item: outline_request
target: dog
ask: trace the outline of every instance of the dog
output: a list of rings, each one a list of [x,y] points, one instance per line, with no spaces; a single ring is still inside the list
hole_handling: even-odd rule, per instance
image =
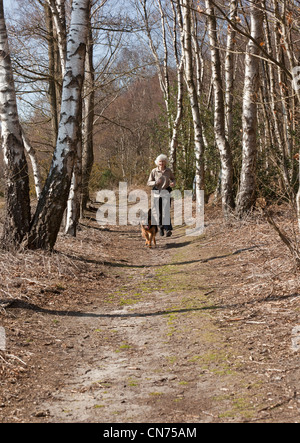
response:
[[[148,214],[148,223],[147,225],[141,224],[141,228],[142,236],[146,240],[145,245],[147,247],[152,248],[152,241],[155,247],[156,245],[156,235],[158,231],[158,229],[157,225],[152,225],[151,222],[151,209],[149,209]]]

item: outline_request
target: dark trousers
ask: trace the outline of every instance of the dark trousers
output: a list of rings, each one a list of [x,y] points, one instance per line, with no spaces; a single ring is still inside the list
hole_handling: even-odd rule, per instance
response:
[[[163,225],[163,198],[159,198],[159,228],[162,228],[167,231],[172,231],[173,227],[172,229],[171,216],[170,219],[170,225]],[[171,207],[171,201],[170,203],[170,209]]]
[[[166,218],[166,214],[164,212],[165,208],[163,208],[163,202],[166,201],[166,197],[158,197],[159,199],[159,205],[158,203],[159,209],[159,218],[158,222],[159,228],[162,228],[167,231],[171,231],[173,228],[172,229],[171,217],[171,213],[169,220],[170,224],[163,224],[163,214]],[[171,188],[167,188],[166,191],[170,192],[171,194],[172,190]],[[156,188],[153,188],[154,191],[160,191]],[[170,201],[170,211],[168,212],[171,212],[171,198]]]

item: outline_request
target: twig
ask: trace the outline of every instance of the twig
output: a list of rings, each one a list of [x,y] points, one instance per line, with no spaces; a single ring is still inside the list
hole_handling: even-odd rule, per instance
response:
[[[296,266],[300,268],[300,253],[298,247],[291,240],[288,236],[276,223],[270,213],[266,208],[263,208],[262,210],[268,222],[278,234],[283,243],[286,245],[292,254],[296,262]]]
[[[11,354],[7,354],[7,357],[9,357],[13,359],[15,359],[19,361],[24,365],[27,366],[27,364],[22,360],[18,357]]]

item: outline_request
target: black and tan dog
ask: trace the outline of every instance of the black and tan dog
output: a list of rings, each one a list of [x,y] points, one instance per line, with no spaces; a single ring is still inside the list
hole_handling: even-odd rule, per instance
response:
[[[158,229],[157,225],[152,225],[151,222],[151,209],[149,209],[148,214],[148,224],[146,225],[141,224],[141,228],[142,236],[146,240],[145,245],[147,247],[152,248],[152,241],[155,247],[156,245],[156,235],[158,231]]]

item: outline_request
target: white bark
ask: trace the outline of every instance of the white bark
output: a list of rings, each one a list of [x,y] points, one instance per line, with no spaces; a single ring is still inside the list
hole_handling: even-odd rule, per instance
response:
[[[28,241],[26,245],[30,248],[52,249],[55,244],[68,199],[76,154],[81,108],[81,97],[84,73],[86,49],[90,11],[90,0],[73,0],[70,31],[68,37],[66,67],[66,72],[63,83],[61,117],[56,148],[48,178],[41,195],[33,221]]]
[[[176,116],[173,123],[172,136],[170,147],[170,155],[169,155],[171,167],[175,174],[176,168],[177,151],[178,145],[178,138],[180,125],[182,120],[183,108],[183,96],[184,74],[184,69],[183,60],[181,60],[180,64],[177,68],[177,111]]]
[[[214,132],[216,143],[220,153],[221,165],[221,186],[222,204],[225,215],[234,209],[233,188],[233,169],[231,149],[225,134],[225,115],[223,91],[220,55],[218,47],[217,28],[214,8],[210,0],[205,0],[206,10],[208,17],[208,25],[210,42],[211,56],[212,78],[214,94]]]
[[[8,139],[12,133],[21,147],[22,143],[21,128],[19,120],[13,76],[11,63],[9,46],[6,28],[6,25],[3,12],[0,16],[0,49],[1,53],[0,66],[0,94],[1,116],[2,147],[4,152],[4,161],[6,165],[8,165],[10,152],[9,151]],[[16,163],[20,161],[24,151],[21,149],[14,153],[14,162]],[[0,7],[3,11],[3,0],[1,0]]]
[[[233,126],[233,97],[234,75],[234,53],[236,33],[235,29],[230,25],[228,25],[228,29],[226,49],[225,64],[225,122],[226,136],[231,147],[232,140]],[[237,13],[238,1],[236,0],[230,0],[230,19],[235,25]]]
[[[28,232],[30,223],[30,207],[28,170],[18,113],[15,89],[9,47],[7,32],[4,14],[3,0],[0,0],[0,111],[1,125],[2,145],[4,156],[6,187],[6,211],[2,241],[2,245],[8,249],[17,247]]]
[[[71,186],[67,206],[66,217],[65,234],[71,236],[76,237],[77,233],[78,224],[80,216],[81,195],[82,175],[82,139],[80,134],[78,134],[77,151],[74,169],[73,172]]]
[[[84,89],[84,96],[82,114],[82,180],[81,195],[82,193],[81,202],[81,214],[85,208],[86,210],[87,203],[89,199],[89,186],[91,174],[94,162],[94,153],[93,132],[95,113],[95,70],[93,62],[94,48],[93,41],[92,28],[89,31],[89,37],[87,49]]]
[[[46,0],[51,10],[53,17],[57,36],[59,53],[62,76],[63,78],[65,74],[65,66],[67,54],[66,39],[66,34],[65,11],[65,0]]]
[[[182,28],[182,16],[178,17],[176,11],[176,7],[172,1],[173,21],[173,45],[176,62],[177,72],[177,92],[176,115],[173,123],[172,136],[170,146],[170,155],[169,153],[170,164],[173,171],[176,172],[177,160],[178,139],[180,126],[182,120],[183,110],[184,79],[184,65],[183,54],[179,52],[178,41],[178,30],[177,23],[179,20],[179,27]]]
[[[263,45],[263,17],[262,4],[261,0],[253,0],[251,4],[251,35],[258,45],[251,39],[248,44],[245,59],[245,77],[243,107],[243,155],[240,188],[237,200],[237,213],[241,217],[251,210],[255,204],[256,196],[256,181],[257,159],[257,105],[259,86],[259,67],[260,61],[258,56],[260,53],[259,45]]]
[[[280,25],[278,25],[278,30],[283,38],[284,46],[289,62],[290,67],[290,71],[293,72],[293,69],[296,68],[298,74],[299,60],[296,56],[296,53],[293,49],[293,44],[291,34],[288,29],[287,20],[286,21],[287,13],[287,3],[288,2],[284,1],[281,6],[282,10],[281,12],[282,16],[280,17],[279,7],[278,3],[273,0],[275,13],[278,21],[280,19]],[[298,191],[296,197],[296,201],[297,213],[299,230],[300,232],[300,159],[299,161],[299,175],[298,173],[299,181],[299,186]],[[293,86],[294,92],[298,99],[298,103],[300,103],[300,90],[294,79],[293,81]],[[298,79],[300,77],[297,75]]]
[[[160,0],[157,0],[161,18],[161,26],[163,41],[164,52],[163,63],[163,67],[157,50],[153,41],[151,27],[148,13],[147,4],[147,0],[140,0],[143,10],[143,18],[149,43],[149,46],[153,55],[156,67],[160,85],[161,90],[163,94],[166,110],[168,118],[168,123],[169,133],[171,132],[170,125],[170,88],[168,70],[168,51],[166,39],[165,18],[164,12]]]
[[[193,55],[192,46],[192,34],[191,27],[192,23],[191,18],[191,10],[192,4],[191,0],[177,0],[177,6],[178,16],[182,16],[181,38],[184,61],[185,74],[185,78],[192,111],[194,131],[195,152],[196,162],[196,191],[200,196],[200,191],[205,189],[204,170],[204,151],[205,147],[202,132],[202,127],[201,116],[197,93],[197,90],[194,77]]]
[[[22,131],[22,137],[25,149],[30,159],[33,171],[34,182],[35,184],[35,189],[37,198],[39,198],[42,190],[42,181],[36,153],[34,149],[30,143],[23,130]]]
[[[161,0],[156,0],[161,20],[161,28],[163,52],[163,59],[162,61],[152,37],[152,32],[147,7],[147,0],[139,0],[143,9],[143,18],[149,43],[155,62],[159,79],[160,87],[164,97],[165,106],[168,119],[169,147],[169,154],[170,164],[174,172],[176,169],[176,163],[179,129],[182,120],[183,94],[183,86],[184,82],[183,75],[183,62],[182,57],[178,55],[176,20],[176,11],[173,2],[170,3],[173,11],[173,44],[177,68],[177,99],[176,114],[172,115],[170,108],[170,89],[169,68],[168,64],[169,56],[167,37],[167,15],[163,7]]]
[[[283,156],[283,160],[279,166],[279,167],[282,172],[282,176],[285,183],[286,189],[290,189],[290,179],[287,165],[288,149],[288,143],[287,128],[285,128],[288,119],[283,119],[277,94],[279,92],[282,109],[285,107],[283,94],[282,93],[282,87],[280,87],[278,92],[277,91],[275,73],[275,66],[269,62],[268,67],[269,74],[264,80],[264,84],[269,79],[268,85],[266,87],[267,95],[266,102],[270,104],[272,113],[274,128],[274,137],[275,146],[277,145]],[[264,11],[265,21],[265,26],[266,46],[269,53],[272,53],[272,41],[271,34],[267,17]],[[275,45],[276,58],[280,63],[280,41],[277,30],[277,24],[276,22],[274,31]],[[278,79],[279,85],[284,83],[282,76],[282,70],[278,68]],[[266,11],[266,2],[264,1],[265,11]]]
[[[63,82],[62,107],[61,112],[61,118],[56,149],[52,169],[56,168],[60,171],[64,169],[64,161],[67,154],[74,153],[74,143],[77,142],[78,116],[80,108],[81,93],[84,75],[85,52],[88,30],[88,21],[86,17],[87,6],[91,0],[73,0],[72,21],[68,41],[66,67],[66,73]],[[68,166],[67,173],[71,175],[73,168],[73,160]]]

